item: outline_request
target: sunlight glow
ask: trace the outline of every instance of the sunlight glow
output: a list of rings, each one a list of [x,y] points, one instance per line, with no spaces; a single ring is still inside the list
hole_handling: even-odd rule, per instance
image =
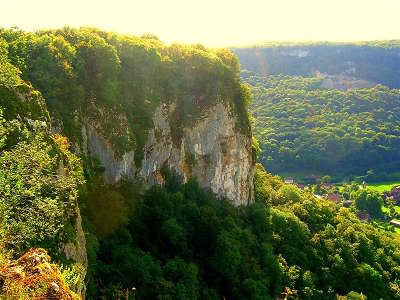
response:
[[[25,30],[34,30],[46,28],[58,28],[68,25],[72,27],[92,26],[107,30],[138,35],[145,33],[153,33],[166,42],[202,43],[208,46],[232,46],[255,43],[270,40],[281,41],[285,40],[298,41],[310,40],[339,41],[390,39],[400,39],[400,0],[249,0],[245,1],[231,0],[204,0],[200,1],[180,0],[145,0],[141,1],[133,0],[96,1],[92,0],[70,0],[66,1],[56,0],[7,0],[1,2],[0,17],[0,26],[7,27],[15,25]]]

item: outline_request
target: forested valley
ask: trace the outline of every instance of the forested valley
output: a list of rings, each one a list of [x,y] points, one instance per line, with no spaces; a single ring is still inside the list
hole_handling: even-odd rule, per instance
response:
[[[88,28],[67,28],[30,33],[15,28],[0,30],[0,296],[9,299],[116,299],[327,299],[400,299],[400,243],[398,231],[384,223],[386,217],[396,213],[395,203],[386,202],[389,212],[384,212],[382,195],[352,181],[385,172],[389,175],[399,171],[399,90],[382,85],[354,90],[325,89],[319,76],[262,75],[250,70],[240,70],[239,60],[230,49],[209,49],[201,45],[165,44],[152,34],[138,37]],[[325,186],[320,182],[302,187],[287,183],[276,174],[282,171],[317,173],[350,180],[347,185]],[[343,199],[336,202],[328,200],[329,187]],[[371,219],[359,218],[367,211]],[[159,153],[168,154],[161,162]],[[215,141],[212,132],[219,132]],[[242,181],[238,191],[237,179]],[[344,200],[353,202],[348,207]]]
[[[373,182],[391,181],[399,180],[399,143],[400,97],[399,90],[400,74],[399,41],[394,41],[353,43],[268,43],[246,48],[234,48],[235,53],[239,56],[242,66],[241,77],[251,86],[254,99],[251,105],[251,111],[254,118],[253,130],[261,149],[261,161],[269,171],[286,176],[293,176],[307,183],[307,177],[314,175],[322,176],[328,175],[337,182],[355,180]]]

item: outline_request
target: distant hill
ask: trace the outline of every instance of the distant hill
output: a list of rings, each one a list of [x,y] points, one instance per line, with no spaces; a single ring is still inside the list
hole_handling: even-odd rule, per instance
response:
[[[392,88],[400,88],[400,40],[394,40],[392,41],[382,41],[351,43],[268,43],[249,47],[237,48],[232,49],[239,58],[242,68],[260,75],[276,75],[280,74],[289,75],[304,76],[308,77],[318,74],[322,74],[325,76],[341,76],[336,80],[348,79],[352,81],[357,80],[363,80],[361,87],[365,86],[370,87],[377,83],[386,85]],[[335,85],[331,86],[326,87],[336,87]],[[335,78],[331,78],[335,82]]]
[[[400,90],[378,85],[373,88],[355,89],[345,91],[324,88],[322,84],[324,80],[320,77],[300,77],[280,75],[272,76],[244,76],[244,80],[251,85],[254,99],[250,107],[254,117],[253,131],[261,147],[260,160],[269,171],[276,173],[294,172],[329,174],[333,176],[360,175],[365,174],[369,170],[373,170],[375,176],[370,172],[369,180],[383,180],[387,173],[392,173],[400,170]]]

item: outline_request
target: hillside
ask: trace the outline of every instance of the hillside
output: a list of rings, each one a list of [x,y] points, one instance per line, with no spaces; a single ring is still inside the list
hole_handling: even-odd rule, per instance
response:
[[[87,264],[84,233],[82,229],[79,209],[77,201],[78,191],[84,180],[81,164],[77,156],[70,152],[66,138],[62,136],[51,133],[50,118],[45,101],[40,92],[34,89],[31,84],[21,79],[19,70],[9,62],[7,55],[8,50],[6,42],[0,41],[0,217],[0,260],[2,265],[8,261],[19,257],[32,247],[45,247],[54,259],[65,267],[76,270],[71,279],[75,282],[73,289],[79,293],[83,290]],[[18,284],[12,285],[17,279],[7,271],[2,270],[1,279],[1,286],[8,294],[18,298],[27,295],[21,280]],[[60,284],[65,281],[55,273],[51,277]],[[29,295],[40,295],[41,291],[31,291]]]
[[[266,172],[261,164],[256,163],[260,150],[252,134],[249,110],[251,92],[240,77],[240,65],[235,55],[227,49],[208,49],[200,45],[166,45],[153,36],[134,37],[90,28],[63,29],[31,33],[14,29],[0,30],[0,239],[0,297],[63,299],[77,297],[92,299],[117,299],[135,292],[136,299],[275,299],[286,296],[296,299],[366,299],[400,299],[400,274],[399,235],[388,228],[378,228],[357,218],[355,210],[317,197],[309,190],[301,190]],[[340,92],[319,90],[320,79],[297,79],[286,83],[276,79],[252,78],[263,82],[259,93],[284,93],[287,107],[296,101],[289,96],[297,91],[307,99],[307,93],[321,92],[321,99],[315,103],[310,98],[310,110],[322,111],[318,103],[325,101],[326,110],[337,111],[337,118],[347,106],[328,102],[335,96],[358,101],[350,112],[360,119],[375,113],[370,106],[380,105],[394,117],[398,92],[379,86],[369,90]],[[369,127],[359,127],[367,146],[375,125],[372,120]],[[284,133],[285,119],[280,119],[271,125]],[[293,105],[292,115],[297,116],[298,108]],[[258,98],[253,105],[263,105]],[[325,117],[332,123],[332,113]]]
[[[32,246],[47,248],[56,262],[69,267],[70,260],[82,263],[86,273],[86,249],[92,267],[97,263],[92,255],[99,241],[125,226],[140,195],[154,184],[165,185],[167,176],[174,176],[184,183],[194,177],[203,190],[210,190],[219,198],[226,198],[234,205],[246,205],[254,201],[252,180],[254,172],[251,131],[247,110],[251,94],[239,77],[239,63],[231,51],[222,49],[209,50],[200,45],[165,45],[153,36],[138,37],[119,35],[87,28],[78,30],[66,28],[60,30],[29,33],[14,29],[0,30],[4,87],[0,102],[5,116],[4,142],[18,142],[12,131],[13,127],[28,126],[21,131],[30,138],[30,144],[5,145],[2,161],[3,187],[8,187],[9,183],[21,177],[22,186],[0,195],[5,202],[4,215],[21,201],[28,212],[27,219],[34,219],[33,223],[21,220],[25,215],[12,213],[7,220],[14,225],[12,231],[18,241],[18,251],[14,252],[7,245],[4,249],[7,257],[21,255]],[[14,169],[15,160],[25,158],[24,153],[28,153],[26,169]],[[81,226],[81,216],[76,202],[78,197],[88,242],[86,248]],[[38,204],[27,201],[19,193],[33,193]],[[92,282],[95,270],[89,267],[88,281]],[[74,288],[78,293],[85,292],[75,282]],[[1,240],[11,244],[10,236]],[[10,226],[4,223],[4,235]],[[82,281],[85,274],[75,274]],[[33,165],[43,166],[33,171]],[[65,161],[56,155],[65,155]],[[63,182],[63,175],[70,181]],[[86,183],[78,190],[85,178]],[[18,222],[25,222],[22,228]]]
[[[352,82],[357,85],[363,87],[371,87],[377,84],[382,84],[392,88],[400,88],[400,43],[398,39],[392,41],[383,41],[352,43],[330,43],[326,42],[316,43],[267,43],[254,46],[233,49],[240,61],[242,69],[250,71],[262,76],[267,75],[277,75],[281,74],[295,76],[310,77],[317,74],[322,74],[329,77],[327,84],[332,86],[331,81],[335,82],[339,81]]]
[[[272,172],[301,172],[305,174],[328,174],[339,179],[351,175],[364,175],[368,170],[372,170],[377,177],[369,176],[368,180],[385,180],[385,173],[393,173],[398,171],[400,167],[399,137],[400,113],[400,91],[396,89],[390,89],[381,85],[373,88],[357,89],[342,91],[335,89],[326,89],[321,86],[323,79],[319,77],[298,77],[278,75],[276,76],[246,76],[245,81],[251,85],[254,99],[251,105],[251,110],[254,116],[254,133],[259,141],[261,152],[260,158],[264,165]]]
[[[46,99],[53,122],[53,128],[68,137],[75,152],[81,153],[88,158],[87,163],[95,165],[94,157],[104,169],[103,178],[110,183],[116,183],[125,175],[138,179],[148,186],[154,183],[162,183],[162,169],[164,165],[173,170],[186,181],[192,174],[203,187],[208,187],[221,196],[227,196],[238,204],[252,200],[252,188],[248,184],[252,177],[251,129],[246,109],[250,101],[250,94],[239,78],[239,64],[235,56],[228,49],[210,50],[198,45],[191,46],[177,45],[166,46],[156,38],[149,36],[141,38],[104,32],[88,28],[78,30],[66,28],[60,30],[39,32],[35,34],[6,29],[0,34],[8,43],[10,60],[21,69],[23,78],[29,81],[41,91]],[[225,182],[221,182],[220,177],[226,178]],[[237,175],[235,169],[241,170]]]
[[[313,178],[328,175],[336,181],[357,179],[359,181],[376,181],[398,180],[399,161],[398,144],[400,68],[400,45],[399,40],[351,43],[308,42],[300,43],[277,43],[271,42],[252,46],[232,49],[240,60],[242,69],[241,77],[251,86],[254,100],[250,108],[254,115],[254,133],[260,144],[261,152],[260,158],[265,167],[272,172],[289,177],[294,176],[298,181],[309,182]]]

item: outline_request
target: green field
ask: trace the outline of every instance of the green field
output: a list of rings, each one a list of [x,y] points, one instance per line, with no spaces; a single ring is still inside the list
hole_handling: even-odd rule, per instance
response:
[[[273,173],[274,175],[278,175],[284,179],[287,178],[292,178],[298,183],[310,183],[307,179],[307,177],[314,175],[314,176],[318,176],[322,178],[323,176],[328,175],[331,177],[331,183],[333,183],[342,182],[343,180],[344,175],[339,173],[337,173],[334,175],[323,173],[312,171],[297,171],[295,172],[283,172]]]
[[[373,190],[380,192],[384,192],[389,191],[395,186],[400,185],[400,181],[394,181],[390,182],[381,182],[369,184],[367,184],[367,187]]]

